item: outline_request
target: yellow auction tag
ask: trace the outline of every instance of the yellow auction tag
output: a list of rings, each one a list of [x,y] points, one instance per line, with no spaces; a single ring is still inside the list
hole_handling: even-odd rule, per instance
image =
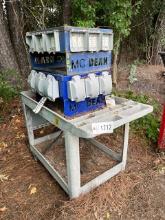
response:
[[[57,117],[55,117],[54,120],[54,126],[55,124],[58,128],[60,124],[60,119]]]

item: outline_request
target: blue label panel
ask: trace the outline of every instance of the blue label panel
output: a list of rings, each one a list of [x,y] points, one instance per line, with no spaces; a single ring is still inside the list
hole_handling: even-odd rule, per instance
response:
[[[84,52],[86,53],[71,53],[67,54],[67,61],[66,59],[67,65],[67,75],[74,75],[78,73],[81,74],[91,72],[106,70],[110,69],[111,65],[111,52],[98,52],[90,53]]]
[[[70,75],[70,76],[78,74],[85,74],[91,72],[97,72],[105,70],[109,70],[111,66],[111,52],[92,52],[94,53],[88,52],[84,52],[82,53],[66,53],[66,57],[63,53],[50,54],[46,53],[42,54],[34,53],[31,54],[31,60],[32,68],[44,71],[49,70],[50,72],[60,69],[58,68],[63,68],[63,75]]]
[[[42,68],[44,72],[44,68],[51,67],[57,67],[55,68],[61,67],[65,67],[66,63],[65,63],[66,61],[65,54],[59,53],[53,54],[52,52],[51,54],[45,53],[43,54],[39,53],[41,54],[35,53],[31,53],[30,56],[32,68]]]

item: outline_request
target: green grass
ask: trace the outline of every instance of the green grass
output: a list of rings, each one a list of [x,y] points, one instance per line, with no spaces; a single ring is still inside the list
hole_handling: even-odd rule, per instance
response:
[[[154,110],[153,111],[153,112],[131,123],[131,128],[132,128],[134,132],[138,133],[140,135],[145,135],[147,139],[153,143],[157,143],[159,131],[160,121],[160,112],[161,107],[159,103],[154,99],[146,95],[140,94],[136,94],[133,92],[129,90],[130,91],[122,92],[115,92],[115,95],[118,96],[133,100],[141,103],[148,104],[152,105]]]
[[[19,75],[16,71],[12,70],[6,70],[0,72],[0,123],[3,123],[6,117],[6,116],[11,109],[9,108],[10,104],[14,99],[17,95],[18,96],[22,86],[22,81]]]
[[[8,102],[12,100],[13,98],[19,94],[21,87],[22,84],[21,79],[17,72],[13,70],[5,70],[7,71],[0,72],[0,97],[3,101],[4,102]]]

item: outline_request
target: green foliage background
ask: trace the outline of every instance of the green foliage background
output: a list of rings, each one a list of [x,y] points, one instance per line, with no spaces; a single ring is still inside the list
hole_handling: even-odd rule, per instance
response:
[[[165,11],[165,0],[111,0],[70,0],[71,20],[71,25],[85,27],[105,27],[112,28],[114,32],[114,53],[118,54],[122,44],[125,45],[126,57],[130,47],[132,52],[137,51],[136,55],[139,60],[142,59],[147,60],[152,49],[153,43],[157,37],[157,26],[158,18],[161,12]],[[24,32],[51,27],[63,25],[63,4],[65,4],[65,0],[38,0],[34,1],[28,0],[22,0],[21,3],[25,21],[25,25]],[[122,95],[126,97],[140,102],[152,104],[154,107],[154,113],[150,114],[146,117],[141,119],[138,121],[133,123],[134,130],[141,132],[145,132],[146,136],[154,142],[158,141],[157,140],[159,124],[159,120],[157,116],[159,112],[158,109],[158,104],[145,95],[136,95],[129,91]],[[17,95],[22,85],[21,81],[19,81],[19,76],[14,71],[8,70],[0,73],[0,97],[7,102]],[[165,45],[165,36],[163,35],[161,39],[162,45]],[[17,79],[17,83],[15,83],[15,79]],[[8,75],[11,78],[7,78]]]
[[[15,70],[7,70],[5,71],[1,71],[0,74],[0,98],[4,99],[2,100],[6,102],[7,102],[11,101],[14,97],[18,95],[21,90],[23,86],[23,84],[22,80],[19,75]]]
[[[160,115],[161,117],[160,111],[161,107],[159,103],[154,99],[146,95],[140,94],[136,94],[133,92],[129,90],[128,91],[120,92],[114,92],[115,95],[129,99],[135,101],[146,104],[149,104],[153,106],[153,112],[144,117],[141,118],[131,123],[131,126],[134,132],[138,133],[140,135],[145,135],[148,140],[149,141],[155,144],[157,143],[159,133],[160,121]]]
[[[135,48],[135,49],[141,57],[141,59],[148,59],[147,54],[150,54],[154,39],[156,39],[158,33],[156,29],[157,21],[158,16],[161,11],[165,11],[165,0],[137,0],[133,1],[129,0],[112,0],[114,1],[106,0],[97,0],[93,1],[89,0],[71,0],[72,16],[72,24],[76,26],[94,27],[97,26],[106,26],[112,28],[115,34],[114,39],[114,53],[118,53],[123,39],[130,39],[125,41],[128,47]],[[163,47],[165,44],[165,36],[162,36],[161,42]]]

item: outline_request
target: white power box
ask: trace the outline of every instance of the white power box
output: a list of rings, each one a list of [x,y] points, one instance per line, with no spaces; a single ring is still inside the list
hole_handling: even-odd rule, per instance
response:
[[[71,81],[68,81],[68,97],[69,97],[71,101],[75,101],[77,102],[84,101],[86,97],[85,88],[85,83],[84,79],[80,79],[82,78],[78,75],[74,76],[73,76]]]
[[[93,72],[93,74],[89,74],[87,78],[85,80],[86,96],[90,98],[94,98],[98,97],[99,93],[99,80],[98,78],[100,77],[96,76]]]
[[[111,94],[112,90],[112,78],[110,74],[106,71],[101,73],[103,74],[100,76],[99,77],[100,94],[106,95]]]
[[[54,101],[59,97],[59,88],[58,81],[51,75],[46,76],[44,73],[40,72],[38,73],[34,70],[32,70],[28,78],[28,82],[32,90],[38,93],[42,96],[47,97],[49,100]]]
[[[37,72],[34,70],[33,69],[28,77],[28,82],[32,90],[32,91],[36,91],[36,87],[35,86],[36,80],[35,80],[37,76]]]
[[[38,93],[42,96],[44,96],[44,95],[46,92],[47,87],[46,82],[46,77],[44,73],[40,72],[37,74],[39,75],[38,80],[37,89]]]
[[[59,98],[59,87],[58,82],[52,75],[48,75],[47,78],[47,83],[46,81],[47,85],[47,89],[45,95],[47,97],[52,101],[55,101],[56,98]]]

